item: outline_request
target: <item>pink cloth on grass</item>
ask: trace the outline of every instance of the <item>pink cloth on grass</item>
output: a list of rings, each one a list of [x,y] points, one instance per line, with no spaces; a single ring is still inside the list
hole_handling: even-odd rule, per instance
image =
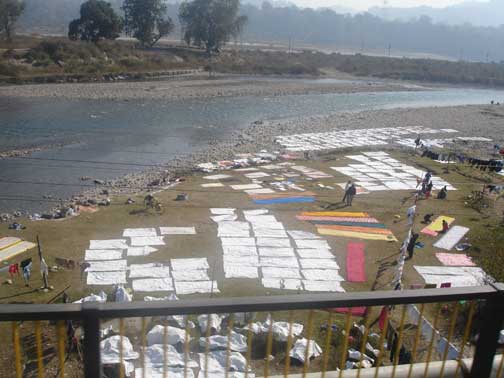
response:
[[[444,266],[476,266],[476,264],[472,261],[470,257],[465,254],[443,253],[436,253],[436,256]]]
[[[365,264],[364,243],[356,243],[350,242],[347,246],[347,257],[346,261],[347,265],[347,281],[352,282],[366,282]]]

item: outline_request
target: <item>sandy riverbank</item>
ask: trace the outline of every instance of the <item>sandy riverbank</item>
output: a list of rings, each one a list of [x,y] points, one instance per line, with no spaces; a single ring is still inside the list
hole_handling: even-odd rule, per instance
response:
[[[271,96],[294,95],[316,93],[351,93],[393,91],[421,90],[423,87],[406,84],[357,79],[350,76],[342,74],[321,79],[308,79],[249,77],[229,77],[219,76],[210,80],[199,78],[136,82],[65,84],[50,84],[7,86],[0,87],[0,98],[6,99],[19,97],[26,98],[48,97],[69,99],[104,100],[147,100],[152,99],[163,100],[247,96]]]

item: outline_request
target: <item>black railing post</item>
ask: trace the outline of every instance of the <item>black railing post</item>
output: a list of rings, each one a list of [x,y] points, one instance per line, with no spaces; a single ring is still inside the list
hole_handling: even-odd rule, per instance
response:
[[[84,324],[84,366],[85,378],[101,378],[100,343],[100,319],[99,314],[100,314],[98,305],[94,303],[84,303],[82,306],[82,312]]]
[[[495,284],[496,294],[490,299],[488,299],[483,310],[481,327],[470,374],[470,378],[489,378],[492,372],[494,359],[497,351],[499,334],[503,326],[504,314],[504,284]]]

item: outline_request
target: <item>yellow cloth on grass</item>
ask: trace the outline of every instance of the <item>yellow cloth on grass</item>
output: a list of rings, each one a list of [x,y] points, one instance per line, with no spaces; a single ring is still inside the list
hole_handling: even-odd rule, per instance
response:
[[[394,235],[373,234],[361,232],[335,230],[323,228],[318,228],[319,234],[329,236],[338,236],[352,238],[356,238],[370,240],[388,241],[392,241],[397,242],[397,240]]]
[[[436,220],[422,230],[422,232],[427,231],[437,233],[441,231],[443,227],[443,220],[447,220],[446,221],[450,226],[455,220],[456,219],[450,217],[444,216],[440,216],[436,218]]]

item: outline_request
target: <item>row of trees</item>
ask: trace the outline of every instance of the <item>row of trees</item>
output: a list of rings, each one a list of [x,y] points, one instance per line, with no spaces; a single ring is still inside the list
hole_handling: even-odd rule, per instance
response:
[[[0,34],[5,34],[6,38],[10,40],[12,36],[15,24],[25,8],[25,4],[18,0],[0,0]]]
[[[124,17],[120,17],[108,2],[101,0],[89,0],[81,6],[79,18],[70,22],[68,35],[70,39],[97,42],[102,39],[117,39],[122,32],[138,40],[142,45],[151,47],[174,30],[174,23],[171,17],[167,16],[167,7],[162,0],[125,0],[121,8],[124,13]],[[193,0],[183,2],[179,9],[179,18],[183,31],[184,40],[189,44],[205,48],[208,54],[218,52],[222,45],[241,32],[246,22],[246,17],[239,15],[240,0]]]

